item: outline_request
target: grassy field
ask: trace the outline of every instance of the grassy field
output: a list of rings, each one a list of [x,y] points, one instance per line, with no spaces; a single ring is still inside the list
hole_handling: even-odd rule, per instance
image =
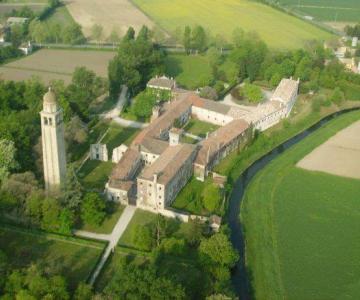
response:
[[[139,225],[145,225],[150,223],[156,220],[157,215],[153,213],[146,211],[138,209],[137,210],[134,215],[128,226],[119,241],[119,245],[131,248],[135,248],[134,244],[133,243],[135,232],[136,227]]]
[[[72,74],[76,67],[81,67],[83,66],[95,72],[99,76],[106,78],[108,62],[114,57],[115,52],[103,51],[94,51],[88,50],[84,51],[74,50],[56,50],[45,49],[37,51],[33,54],[0,67],[0,74],[2,79],[19,81],[28,79],[34,76],[39,77],[45,84],[49,84],[53,80],[62,80],[67,84],[71,82]]]
[[[165,73],[169,76],[174,77],[179,85],[191,89],[193,89],[207,85],[212,78],[211,73],[211,67],[206,56],[197,55],[199,56],[176,55],[168,55],[165,61],[166,69]]]
[[[184,128],[185,131],[191,134],[205,138],[207,133],[210,133],[218,129],[221,126],[219,126],[209,123],[195,119],[191,119],[186,125]]]
[[[278,3],[283,6],[290,9],[305,15],[313,16],[317,20],[321,21],[344,22],[360,22],[360,2],[357,0],[291,0],[279,0]]]
[[[0,249],[5,252],[11,265],[15,268],[20,268],[25,267],[32,263],[42,262],[51,267],[52,271],[56,273],[60,273],[65,276],[70,287],[75,288],[80,281],[85,281],[92,270],[98,258],[104,247],[104,244],[73,238],[66,239],[57,235],[45,234],[44,235],[10,227],[6,227],[0,226],[0,241],[1,239]]]
[[[304,45],[304,41],[315,39],[323,40],[331,37],[331,35],[301,20],[274,9],[268,6],[253,1],[245,0],[224,0],[220,1],[206,0],[173,0],[170,5],[168,0],[132,0],[136,5],[152,18],[163,28],[169,31],[175,31],[177,27],[200,24],[210,31],[213,35],[220,34],[230,40],[233,30],[238,27],[248,31],[256,31],[265,42],[272,48],[299,48]]]
[[[91,190],[95,189],[96,190],[103,190],[105,187],[105,185],[108,180],[112,170],[115,165],[111,161],[105,162],[100,161],[96,160],[87,160],[78,173],[78,178],[79,176],[80,181],[85,188]]]
[[[359,251],[360,245],[356,230],[360,225],[360,214],[358,202],[360,195],[360,181],[295,168],[295,164],[315,148],[324,142],[340,130],[360,119],[360,112],[353,112],[339,117],[298,144],[291,148],[256,175],[247,189],[242,208],[241,219],[245,229],[247,263],[251,277],[256,299],[360,299],[360,283],[358,279],[360,275]]]
[[[116,124],[117,123],[112,123],[108,132],[102,141],[102,143],[107,144],[108,154],[109,152],[109,158],[111,158],[112,153],[113,149],[121,145],[121,144],[130,145],[132,141],[136,136],[139,132],[139,130],[138,129],[130,128],[126,128]]]

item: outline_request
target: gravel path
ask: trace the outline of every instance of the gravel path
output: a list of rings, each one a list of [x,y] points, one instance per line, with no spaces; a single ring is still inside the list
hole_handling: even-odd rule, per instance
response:
[[[93,285],[105,264],[110,255],[114,250],[118,243],[121,237],[125,231],[133,216],[136,210],[136,206],[126,206],[123,212],[113,230],[111,234],[99,234],[91,232],[83,231],[75,231],[75,235],[88,238],[99,240],[104,240],[109,242],[109,243],[104,253],[95,270],[90,279],[90,284]]]

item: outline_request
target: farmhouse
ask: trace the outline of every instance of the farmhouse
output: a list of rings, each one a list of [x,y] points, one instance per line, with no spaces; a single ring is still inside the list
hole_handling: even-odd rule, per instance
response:
[[[173,78],[169,78],[165,76],[161,76],[161,77],[156,76],[156,77],[151,79],[147,84],[147,87],[150,88],[161,90],[171,91],[175,89],[176,87],[176,82]]]
[[[16,17],[9,17],[6,22],[6,26],[11,27],[15,25],[23,25],[30,20],[28,19],[30,18]]]

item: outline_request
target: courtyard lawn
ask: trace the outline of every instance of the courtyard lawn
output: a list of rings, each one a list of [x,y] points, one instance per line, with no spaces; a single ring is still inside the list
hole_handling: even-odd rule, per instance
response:
[[[109,155],[109,159],[111,159],[113,149],[121,145],[122,144],[129,146],[134,138],[136,137],[137,133],[139,133],[139,130],[134,128],[126,128],[121,126],[114,123],[112,123],[109,128],[109,130],[106,135],[102,141],[103,144],[107,144],[107,147]]]
[[[172,204],[171,207],[175,209],[187,212],[191,214],[208,216],[215,213],[221,215],[222,215],[223,211],[222,207],[218,207],[213,211],[209,211],[204,207],[203,202],[203,192],[209,185],[213,184],[212,179],[208,178],[205,182],[202,182],[193,177],[181,191],[178,195],[175,200]],[[217,202],[220,204],[222,203],[221,198],[216,198]]]
[[[205,138],[207,133],[210,133],[218,129],[220,127],[219,126],[209,123],[195,119],[191,119],[186,125],[184,128],[185,131],[191,134],[201,137]]]
[[[41,233],[29,231],[13,227],[0,225],[0,248],[7,256],[9,262],[15,268],[21,268],[29,266],[32,263],[44,263],[53,269],[51,271],[57,272],[65,276],[71,289],[75,289],[79,282],[87,280],[106,244],[75,238],[65,237],[58,235]]]
[[[323,40],[331,38],[332,35],[300,19],[287,14],[268,6],[255,1],[243,0],[224,0],[220,1],[206,0],[174,0],[170,3],[166,0],[133,0],[134,3],[164,29],[170,32],[175,32],[177,28],[183,28],[187,25],[193,26],[198,24],[203,26],[210,31],[213,36],[220,34],[230,41],[235,28],[240,28],[246,31],[254,31],[272,48],[288,49],[301,48],[307,40]]]
[[[103,190],[108,179],[115,164],[110,161],[106,162],[95,160],[87,160],[78,173],[78,178],[79,176],[80,181],[85,188],[91,190]]]
[[[360,181],[330,175],[323,173],[306,171],[295,167],[296,163],[318,146],[342,129],[360,119],[360,112],[356,111],[341,116],[331,122],[285,152],[257,174],[248,186],[242,206],[241,218],[245,233],[247,266],[252,278],[252,284],[255,299],[360,299],[360,266],[359,259],[360,240],[356,238],[360,227],[360,213],[358,200],[360,196]]]
[[[95,226],[87,224],[84,224],[81,228],[81,230],[98,233],[105,234],[111,234],[113,230],[114,227],[118,221],[124,209],[124,206],[117,204],[114,203],[114,207],[111,208],[111,212],[107,213],[105,219],[100,226]]]

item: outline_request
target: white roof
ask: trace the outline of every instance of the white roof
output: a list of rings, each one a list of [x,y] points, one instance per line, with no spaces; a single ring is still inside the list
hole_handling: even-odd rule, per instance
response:
[[[272,97],[271,96],[271,101],[279,101],[285,103],[289,102],[292,98],[295,92],[296,93],[297,93],[299,85],[299,81],[294,80],[292,79],[288,79],[284,78],[277,87]]]

